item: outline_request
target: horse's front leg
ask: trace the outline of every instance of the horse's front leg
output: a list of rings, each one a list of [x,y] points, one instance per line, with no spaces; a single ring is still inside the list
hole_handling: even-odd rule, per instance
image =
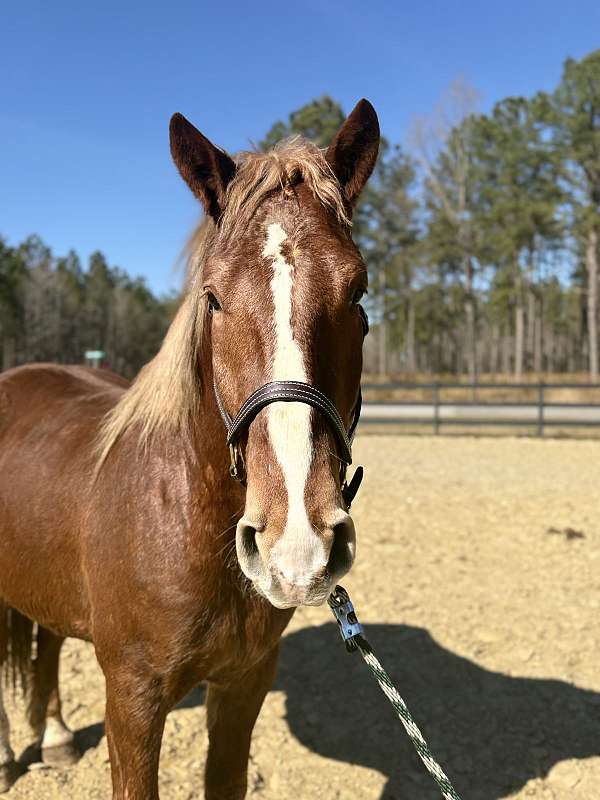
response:
[[[165,701],[162,680],[142,667],[125,662],[111,667],[103,666],[106,682],[107,701],[106,706],[106,732],[109,751],[113,789],[113,800],[158,800],[158,771],[161,742],[167,710]]]
[[[275,647],[261,663],[246,673],[236,684],[225,687],[209,684],[207,700],[207,719],[209,742],[205,780],[205,800],[242,800],[246,796],[247,782],[247,768],[252,731],[264,699],[273,681],[277,661],[278,647]]]

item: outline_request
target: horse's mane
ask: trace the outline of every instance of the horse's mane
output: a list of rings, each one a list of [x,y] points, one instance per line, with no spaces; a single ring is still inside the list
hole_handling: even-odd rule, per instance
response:
[[[202,384],[199,363],[206,318],[206,304],[203,299],[202,275],[204,262],[216,239],[231,239],[247,227],[263,200],[274,192],[303,182],[323,206],[333,212],[342,225],[351,225],[337,182],[322,152],[318,147],[302,137],[295,137],[279,143],[268,153],[246,152],[238,154],[236,174],[228,186],[224,212],[217,226],[211,218],[206,218],[197,226],[185,249],[188,262],[186,284],[182,301],[157,355],[143,367],[132,384],[103,421],[98,439],[99,469],[115,443],[127,429],[135,426],[142,446],[159,429],[186,430],[199,412]]]

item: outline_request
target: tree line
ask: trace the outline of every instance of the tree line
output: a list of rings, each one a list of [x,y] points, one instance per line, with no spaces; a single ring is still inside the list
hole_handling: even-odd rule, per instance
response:
[[[157,351],[173,314],[176,302],[174,297],[156,298],[141,278],[132,279],[124,270],[109,265],[101,251],[91,254],[86,270],[75,252],[71,251],[64,257],[55,257],[39,237],[34,235],[15,247],[10,247],[0,238],[0,312],[1,364],[3,369],[33,361],[49,361],[61,363],[82,363],[87,350],[100,350],[106,353],[105,364],[122,375],[132,377]]]
[[[373,334],[365,352],[369,372],[466,374],[472,381],[484,373],[521,375],[528,373],[587,371],[593,380],[598,379],[598,270],[600,215],[600,49],[580,61],[566,60],[560,83],[553,92],[539,92],[533,98],[509,97],[497,103],[488,115],[476,112],[476,93],[463,81],[454,82],[442,104],[428,118],[414,120],[407,148],[384,140],[375,173],[356,210],[354,232],[370,271],[369,305]],[[276,122],[263,143],[269,145],[285,134],[303,133],[325,147],[344,116],[340,105],[325,96],[292,113],[287,122]]]
[[[488,114],[478,113],[476,92],[463,81],[454,82],[438,108],[428,117],[415,120],[406,146],[383,140],[374,174],[360,200],[354,217],[354,236],[362,250],[370,273],[368,306],[372,332],[366,347],[366,369],[380,374],[401,373],[465,374],[472,380],[483,374],[512,374],[518,379],[525,373],[587,372],[592,380],[598,380],[598,272],[600,217],[600,53],[599,49],[579,61],[566,60],[559,85],[551,92],[540,92],[531,98],[510,97],[498,102]],[[0,333],[3,367],[32,360],[79,362],[85,349],[105,350],[110,367],[130,377],[157,351],[176,304],[175,298],[156,298],[141,278],[131,279],[123,270],[109,266],[101,252],[93,253],[85,270],[75,252],[59,259],[34,235],[13,249],[0,240]],[[308,103],[273,125],[259,146],[266,148],[288,135],[302,134],[325,148],[346,116],[340,104],[326,95]]]

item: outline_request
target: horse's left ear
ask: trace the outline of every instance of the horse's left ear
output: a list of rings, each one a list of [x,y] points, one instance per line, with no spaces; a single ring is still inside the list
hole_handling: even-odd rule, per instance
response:
[[[226,152],[215,146],[182,115],[176,112],[170,120],[170,146],[173,159],[181,175],[197,198],[202,202],[206,212],[217,222],[224,209],[227,185],[235,174],[235,163]]]
[[[379,148],[380,132],[377,114],[368,100],[362,98],[344,122],[327,150],[326,157],[342,188],[343,196],[350,205],[354,204],[365,185],[375,165]]]

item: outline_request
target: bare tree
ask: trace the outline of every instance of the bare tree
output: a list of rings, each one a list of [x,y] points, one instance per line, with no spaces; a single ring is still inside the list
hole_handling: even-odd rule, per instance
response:
[[[476,314],[474,284],[474,259],[473,244],[475,236],[469,205],[471,172],[470,167],[470,157],[469,126],[463,123],[478,109],[479,93],[464,77],[459,77],[452,82],[431,115],[415,117],[411,126],[409,137],[417,159],[424,171],[427,184],[454,230],[461,264],[465,294],[466,340],[467,368],[470,381],[475,381],[477,370],[476,339]],[[445,152],[444,169],[440,169],[440,153]]]

